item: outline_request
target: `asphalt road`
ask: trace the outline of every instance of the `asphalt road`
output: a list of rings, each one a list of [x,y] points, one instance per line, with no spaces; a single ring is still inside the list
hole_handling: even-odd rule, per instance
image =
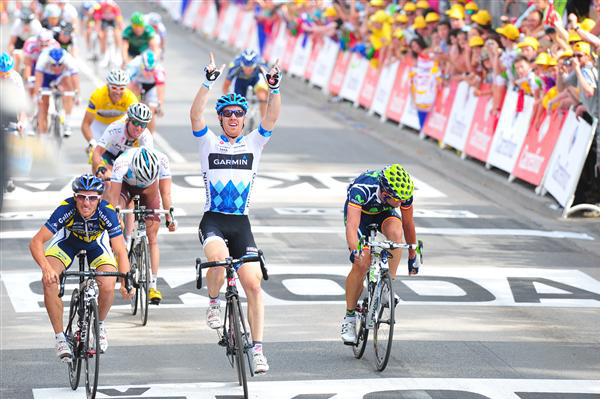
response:
[[[262,398],[543,399],[600,399],[600,269],[600,226],[596,219],[561,219],[552,199],[537,197],[528,186],[507,182],[507,176],[455,155],[392,124],[383,123],[344,103],[330,103],[321,92],[287,76],[282,83],[283,110],[272,138],[264,151],[253,195],[251,219],[257,244],[266,253],[271,279],[264,284],[266,311],[264,349],[272,369],[250,383],[251,398]],[[203,212],[204,192],[195,140],[190,131],[189,106],[204,77],[202,71],[211,50],[219,63],[231,61],[234,51],[200,37],[168,21],[169,39],[165,64],[168,74],[166,116],[158,121],[159,147],[170,156],[174,175],[173,197],[180,227],[176,233],[160,232],[161,266],[158,285],[165,299],[160,306],[151,308],[148,325],[142,328],[125,303],[118,299],[107,320],[110,348],[101,358],[99,398],[232,398],[242,395],[214,332],[205,325],[206,289],[195,290],[194,258],[203,255],[196,231]],[[392,356],[384,373],[375,372],[372,345],[361,360],[354,360],[351,350],[340,342],[339,330],[344,311],[344,280],[349,268],[341,213],[347,182],[364,170],[401,161],[416,179],[415,212],[418,235],[426,244],[425,263],[419,276],[408,278],[404,259],[395,289],[400,297]],[[84,141],[77,131],[49,161],[38,161],[30,175],[16,179],[17,189],[5,197],[5,208],[0,215],[0,398],[84,398],[86,390],[70,391],[65,366],[55,359],[52,331],[44,309],[39,269],[29,256],[28,241],[63,198],[69,196],[70,178],[89,169],[82,150]],[[83,97],[88,96],[104,72],[88,68],[82,78]],[[212,129],[219,132],[215,112],[209,108],[206,116]],[[81,105],[72,124],[79,125],[84,109]],[[123,5],[127,16],[134,9],[132,1]],[[213,105],[220,92],[213,89],[209,103]]]

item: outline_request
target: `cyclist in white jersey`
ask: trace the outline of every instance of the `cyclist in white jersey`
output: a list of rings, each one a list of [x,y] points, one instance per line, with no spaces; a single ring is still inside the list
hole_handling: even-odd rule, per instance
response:
[[[153,147],[153,138],[147,126],[152,116],[150,109],[144,104],[140,103],[136,103],[129,106],[127,113],[127,117],[114,122],[108,126],[100,139],[97,143],[92,156],[92,170],[97,176],[105,179],[110,178],[113,163],[118,156],[129,148],[138,147]]]
[[[168,210],[172,206],[171,193],[171,175],[169,161],[166,155],[150,148],[141,147],[130,149],[121,154],[114,162],[111,178],[111,185],[106,198],[112,205],[128,208],[134,195],[140,195],[141,205],[149,209],[160,209],[162,199],[162,208]],[[152,271],[152,276],[149,286],[148,299],[154,304],[158,305],[163,298],[157,287],[157,276],[159,268],[160,256],[158,244],[158,231],[160,223],[160,215],[147,215],[145,219]],[[176,231],[176,220],[171,220],[171,216],[166,214],[166,224],[170,232]],[[133,229],[133,224],[129,222],[129,228]],[[130,236],[131,230],[126,236]]]
[[[258,128],[243,137],[242,133],[248,104],[243,96],[233,93],[223,96],[217,101],[216,108],[223,134],[218,136],[208,129],[204,116],[209,90],[226,66],[217,69],[211,52],[209,64],[205,67],[206,79],[196,95],[190,111],[193,135],[198,139],[202,170],[206,189],[206,199],[205,212],[199,227],[199,234],[205,254],[209,261],[220,261],[229,256],[238,258],[249,252],[257,252],[248,217],[248,205],[252,187],[263,148],[268,141],[280,113],[281,99],[279,92],[281,74],[277,63],[265,77],[271,90],[267,102],[267,111]],[[264,314],[261,286],[262,273],[258,264],[254,262],[242,265],[237,272],[240,281],[247,296],[248,306],[248,317],[253,343],[254,373],[264,373],[270,369],[262,349]],[[207,314],[207,324],[214,329],[221,327],[219,292],[224,282],[224,268],[211,268],[207,273],[207,283],[210,305]]]

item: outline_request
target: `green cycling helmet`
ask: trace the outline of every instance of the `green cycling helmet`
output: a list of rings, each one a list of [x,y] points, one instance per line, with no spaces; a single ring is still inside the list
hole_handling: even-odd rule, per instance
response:
[[[143,14],[140,12],[136,12],[132,14],[131,19],[130,21],[132,25],[136,25],[143,26],[145,25],[144,18]]]
[[[379,182],[382,189],[397,198],[403,201],[409,200],[412,197],[414,189],[414,184],[408,172],[399,164],[394,164],[384,168],[379,175]]]

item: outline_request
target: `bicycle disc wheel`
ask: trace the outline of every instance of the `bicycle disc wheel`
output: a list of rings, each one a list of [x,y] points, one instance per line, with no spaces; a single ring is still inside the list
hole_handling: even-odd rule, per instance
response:
[[[130,269],[132,276],[133,281],[133,285],[136,289],[136,293],[132,297],[130,300],[130,304],[131,314],[135,316],[137,312],[138,307],[139,291],[139,277],[140,275],[136,257],[132,251],[130,251],[129,255]]]
[[[70,386],[73,390],[77,389],[79,384],[81,368],[81,356],[80,358],[81,348],[80,333],[78,329],[79,315],[78,313],[79,309],[79,289],[74,289],[71,296],[69,311],[69,316],[66,331],[65,329],[65,334],[67,341],[71,347],[73,355],[72,361],[68,363],[67,362]]]
[[[367,344],[369,331],[365,324],[365,320],[368,307],[368,300],[365,298],[360,309],[357,313],[356,327],[357,341],[356,345],[352,346],[355,358],[360,359],[363,355]]]
[[[377,312],[377,318],[374,329],[374,346],[376,361],[376,367],[378,371],[383,371],[387,365],[390,356],[393,340],[395,316],[395,303],[391,280],[388,273],[382,274],[382,284],[380,290],[379,310]]]
[[[148,257],[148,245],[145,237],[142,237],[139,247],[138,257],[137,261],[140,273],[139,290],[139,306],[141,322],[144,327],[147,323],[148,317],[148,306],[149,302],[148,295],[149,285],[151,277],[150,270],[150,261]]]
[[[238,301],[234,300],[232,303],[233,323],[235,346],[235,350],[236,354],[235,359],[236,366],[238,373],[239,384],[243,386],[244,398],[248,399],[248,387],[244,356],[245,348],[241,330],[240,309]]]
[[[88,399],[95,399],[98,382],[99,368],[100,347],[99,332],[98,309],[97,304],[95,300],[91,300],[88,305],[87,314],[87,328],[84,345],[85,350],[84,354],[85,358],[85,371],[86,393]]]

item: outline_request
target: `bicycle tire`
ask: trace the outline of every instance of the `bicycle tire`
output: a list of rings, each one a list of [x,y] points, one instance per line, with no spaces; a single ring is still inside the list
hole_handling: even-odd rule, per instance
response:
[[[379,308],[377,312],[377,319],[375,323],[373,338],[374,349],[375,351],[376,367],[378,371],[383,371],[387,366],[391,352],[393,340],[395,317],[395,302],[391,279],[388,273],[386,272],[381,275],[382,282],[380,290],[380,295]]]
[[[132,275],[133,281],[133,285],[136,289],[136,293],[132,297],[130,300],[130,307],[131,313],[134,317],[137,313],[139,294],[139,269],[137,263],[136,257],[132,249],[129,253],[130,270]]]
[[[73,356],[71,362],[67,363],[70,386],[72,390],[76,390],[78,388],[79,384],[81,368],[81,359],[80,355],[81,351],[80,331],[74,331],[73,326],[75,326],[75,330],[77,330],[79,319],[79,291],[76,287],[72,292],[69,309],[69,316],[66,331],[65,329],[65,334],[67,341],[71,347]]]
[[[57,109],[57,114],[52,117],[52,133],[55,139],[58,146],[59,147],[61,146],[62,142],[62,135],[60,117],[60,116]]]
[[[139,245],[138,262],[138,266],[141,272],[140,277],[139,299],[140,315],[142,326],[146,326],[148,319],[148,312],[149,298],[148,300],[149,283],[151,278],[150,269],[150,263],[148,257],[148,246],[146,238],[142,237]]]
[[[243,388],[244,395],[244,399],[248,399],[248,385],[246,372],[244,359],[243,359],[245,350],[243,337],[241,331],[240,309],[238,300],[233,300],[231,303],[232,309],[235,346],[236,355],[235,358],[236,366],[238,373],[238,379]]]
[[[365,322],[368,305],[368,299],[364,297],[363,301],[362,306],[357,313],[357,321],[356,325],[357,341],[356,345],[352,346],[354,355],[356,359],[361,359],[365,351],[366,345],[368,340],[369,330],[366,326]]]
[[[87,332],[85,336],[84,348],[85,364],[85,378],[87,399],[95,399],[98,383],[100,356],[99,324],[98,317],[98,306],[95,299],[89,300],[87,311]]]
[[[248,338],[249,336],[246,326],[244,317],[243,312],[242,306],[240,306],[239,298],[236,299],[240,323],[241,328],[242,342],[244,346],[244,352],[248,365],[248,369],[250,372],[250,377],[254,376],[254,369],[253,360],[251,359],[250,350],[251,346]]]

